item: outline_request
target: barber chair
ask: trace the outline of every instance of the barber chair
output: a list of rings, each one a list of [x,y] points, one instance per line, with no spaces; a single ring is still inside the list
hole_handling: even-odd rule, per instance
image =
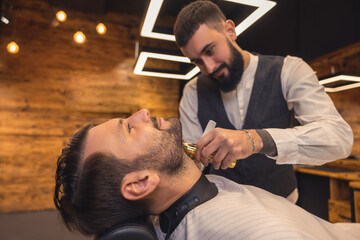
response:
[[[139,218],[131,220],[130,221],[121,223],[114,226],[102,233],[95,237],[95,240],[158,240],[155,230],[151,221],[149,217],[144,218]]]

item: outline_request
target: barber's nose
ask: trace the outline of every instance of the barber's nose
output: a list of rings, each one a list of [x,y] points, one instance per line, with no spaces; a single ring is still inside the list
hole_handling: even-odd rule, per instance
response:
[[[216,65],[216,64],[211,58],[207,58],[203,60],[205,69],[207,74],[211,74],[215,71]]]
[[[150,114],[148,110],[146,109],[142,109],[140,110],[133,115],[136,115],[139,119],[140,120],[147,123],[148,122],[150,121]]]

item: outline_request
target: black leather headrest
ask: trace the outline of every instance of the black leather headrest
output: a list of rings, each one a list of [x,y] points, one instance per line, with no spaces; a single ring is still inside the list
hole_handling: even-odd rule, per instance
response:
[[[155,230],[151,221],[149,217],[144,218],[139,218],[118,224],[105,231],[105,232],[98,235],[94,240],[158,240]]]

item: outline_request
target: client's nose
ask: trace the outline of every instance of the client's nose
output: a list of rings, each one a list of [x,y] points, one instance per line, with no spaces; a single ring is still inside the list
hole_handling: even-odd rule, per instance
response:
[[[133,115],[138,115],[141,119],[142,121],[146,122],[146,123],[150,121],[150,114],[148,110],[146,109],[142,109],[140,110]]]

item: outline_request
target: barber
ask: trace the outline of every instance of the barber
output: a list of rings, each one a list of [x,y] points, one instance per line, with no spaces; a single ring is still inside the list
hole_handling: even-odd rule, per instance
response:
[[[297,184],[292,164],[300,164],[321,165],[331,161],[347,157],[351,152],[353,141],[353,134],[351,129],[338,112],[330,98],[319,83],[315,72],[300,58],[289,56],[284,57],[253,54],[241,49],[236,42],[235,24],[232,20],[227,20],[217,5],[209,1],[196,1],[185,7],[178,15],[174,29],[177,44],[185,56],[201,69],[201,74],[186,84],[179,108],[184,140],[198,144],[195,161],[205,164],[207,173],[222,175],[238,183],[253,185],[287,198],[293,203],[298,199]],[[217,128],[202,136],[205,127],[209,120],[217,121]],[[216,152],[213,165],[208,165],[209,155]],[[228,168],[234,158],[238,159],[235,169]]]

